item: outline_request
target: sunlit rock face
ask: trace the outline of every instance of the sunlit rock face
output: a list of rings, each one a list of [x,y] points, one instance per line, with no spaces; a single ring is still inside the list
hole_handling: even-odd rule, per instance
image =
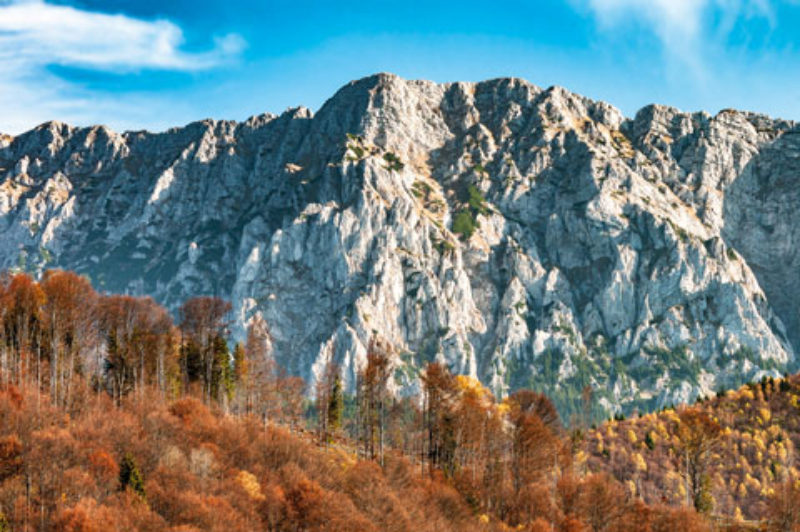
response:
[[[551,394],[566,418],[581,409],[581,390],[592,386],[596,413],[652,409],[795,367],[800,293],[800,128],[794,123],[729,110],[713,116],[650,105],[630,120],[613,107],[555,87],[544,90],[517,78],[441,85],[381,74],[347,84],[315,114],[301,108],[238,122],[206,120],[160,133],[114,131],[49,123],[0,144],[0,267],[39,273],[49,267],[69,268],[88,275],[99,290],[151,295],[173,310],[186,298],[207,293],[232,300],[238,338],[257,314],[272,328],[275,358],[292,372],[312,380],[330,356],[342,364],[350,387],[372,337],[378,336],[395,346],[394,386],[400,391],[416,388],[418,370],[431,359],[446,362],[454,372],[475,375],[500,395],[527,385]]]

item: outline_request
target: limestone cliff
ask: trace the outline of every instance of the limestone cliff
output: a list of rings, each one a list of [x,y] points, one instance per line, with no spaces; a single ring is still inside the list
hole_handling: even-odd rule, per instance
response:
[[[516,78],[443,85],[380,74],[347,84],[315,114],[301,108],[236,122],[207,120],[158,134],[46,124],[15,138],[0,138],[0,267],[37,272],[56,266],[87,274],[100,290],[151,295],[173,309],[188,296],[213,293],[233,301],[238,336],[254,315],[262,315],[274,333],[276,358],[291,371],[311,379],[330,355],[342,363],[350,384],[373,334],[389,340],[396,348],[395,386],[413,389],[419,368],[430,359],[446,361],[454,371],[477,376],[499,394],[524,385],[550,392],[566,417],[579,408],[581,390],[589,384],[605,412],[654,408],[794,367],[800,334],[797,302],[800,298],[800,127],[793,123],[730,110],[713,116],[650,105],[628,120],[617,109],[555,87],[544,90]]]

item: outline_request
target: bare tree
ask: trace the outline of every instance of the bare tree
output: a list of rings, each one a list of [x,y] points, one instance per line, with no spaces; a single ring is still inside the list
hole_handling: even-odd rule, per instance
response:
[[[369,345],[367,356],[367,365],[358,377],[357,387],[359,411],[359,431],[364,455],[383,464],[386,427],[386,410],[388,398],[388,384],[391,368],[391,348],[387,343],[377,340],[372,340]]]

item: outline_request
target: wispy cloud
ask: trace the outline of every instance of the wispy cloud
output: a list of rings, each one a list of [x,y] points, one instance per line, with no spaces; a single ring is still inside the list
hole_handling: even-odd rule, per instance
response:
[[[708,67],[707,51],[725,38],[740,18],[764,18],[773,23],[774,19],[773,2],[778,0],[585,0],[584,4],[590,8],[602,28],[611,30],[632,21],[642,24],[658,38],[662,45],[668,60],[689,71],[697,78],[702,78]]]
[[[234,34],[215,38],[210,49],[199,52],[185,51],[183,30],[169,20],[144,20],[122,15],[112,15],[83,10],[68,6],[49,4],[41,0],[0,1],[0,74],[4,82],[0,85],[0,130],[17,132],[49,118],[76,119],[92,115],[92,108],[105,106],[122,97],[95,94],[53,74],[48,68],[54,65],[117,73],[128,73],[150,70],[193,72],[217,67],[236,57],[244,47],[243,39]]]

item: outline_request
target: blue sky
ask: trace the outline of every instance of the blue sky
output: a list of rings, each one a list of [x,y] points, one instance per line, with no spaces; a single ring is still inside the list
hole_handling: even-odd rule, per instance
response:
[[[316,110],[344,83],[380,71],[438,81],[473,81],[502,76],[523,77],[544,88],[554,84],[614,104],[629,116],[648,102],[666,103],[685,110],[741,108],[800,121],[800,0],[579,0],[423,2],[346,1],[117,0],[0,0],[0,131],[15,134],[52,118],[78,125],[102,123],[117,129],[161,129],[207,117],[239,119],[268,111],[277,113],[300,104]]]

